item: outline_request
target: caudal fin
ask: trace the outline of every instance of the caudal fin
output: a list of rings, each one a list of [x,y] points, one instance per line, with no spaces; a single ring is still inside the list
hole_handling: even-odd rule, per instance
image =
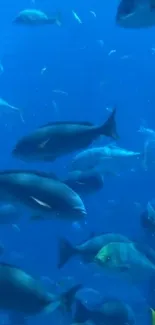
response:
[[[113,138],[115,140],[119,139],[119,137],[117,131],[116,123],[115,118],[116,112],[116,108],[114,108],[111,114],[106,122],[101,126],[100,130],[101,134],[105,135],[105,136]]]
[[[60,28],[62,24],[62,19],[61,14],[62,13],[58,12],[56,18],[56,23]]]
[[[76,292],[82,288],[82,286],[83,285],[79,284],[74,286],[73,287],[63,294],[62,293],[61,300],[61,304],[65,312],[71,312],[72,305],[74,301],[76,293],[78,293]]]
[[[73,319],[73,323],[84,323],[89,320],[91,319],[91,311],[88,310],[82,302],[78,299],[76,300],[76,304],[75,313]]]
[[[71,245],[67,239],[64,239],[62,237],[59,241],[59,261],[57,267],[58,265],[58,269],[59,268],[63,267],[66,262],[67,264],[67,262],[71,257],[77,253],[75,248]]]

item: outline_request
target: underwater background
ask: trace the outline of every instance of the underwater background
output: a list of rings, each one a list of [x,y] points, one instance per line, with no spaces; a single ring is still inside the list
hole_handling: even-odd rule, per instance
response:
[[[49,172],[53,172],[62,177],[66,174],[72,155],[60,159],[53,163],[25,163],[10,156],[10,152],[19,138],[29,133],[39,126],[50,121],[62,120],[88,121],[98,124],[102,124],[109,114],[107,107],[117,106],[117,120],[120,138],[118,145],[134,151],[143,151],[145,138],[138,130],[142,124],[151,128],[155,129],[155,58],[153,50],[155,46],[155,28],[135,30],[124,30],[117,26],[114,19],[118,2],[114,1],[48,0],[23,1],[0,0],[0,60],[4,70],[0,77],[0,96],[16,106],[22,109],[25,123],[22,123],[17,112],[11,111],[0,111],[0,169],[34,169]],[[74,258],[61,270],[57,271],[57,249],[59,237],[64,236],[74,243],[79,243],[88,237],[90,232],[119,232],[132,238],[145,239],[145,235],[140,224],[140,214],[146,206],[148,201],[154,198],[154,190],[155,176],[153,167],[144,172],[140,160],[135,169],[123,172],[117,177],[106,178],[104,188],[99,192],[87,197],[85,201],[89,217],[88,224],[83,228],[75,224],[69,225],[61,221],[50,221],[34,223],[28,220],[27,215],[22,217],[18,228],[10,226],[0,226],[0,239],[5,248],[3,260],[14,264],[23,268],[32,274],[43,279],[49,291],[55,289],[55,283],[61,279],[65,279],[60,289],[66,289],[66,278],[76,278],[85,285],[93,288],[102,290],[103,295],[112,294],[136,306],[138,323],[146,324],[144,299],[137,289],[123,280],[105,275],[100,278],[93,268],[81,264],[79,258]],[[28,8],[36,8],[48,13],[61,12],[62,18],[62,26],[38,26],[37,28],[13,25],[12,21],[19,11]],[[68,324],[69,320],[57,312],[52,315],[40,315],[29,319],[27,324]],[[72,10],[76,10],[83,23],[78,23],[72,15]],[[105,137],[96,141],[95,146],[110,143]],[[55,89],[62,89],[65,93],[54,92]],[[90,11],[96,12],[95,18]],[[3,317],[0,324],[4,323]],[[153,244],[155,249],[155,239]]]

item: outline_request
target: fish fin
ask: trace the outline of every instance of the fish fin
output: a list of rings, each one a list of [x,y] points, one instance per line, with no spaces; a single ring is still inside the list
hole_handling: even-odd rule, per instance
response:
[[[56,23],[60,28],[62,24],[61,19],[61,14],[62,13],[58,12],[55,17],[49,17],[47,22],[48,24],[52,24]]]
[[[32,221],[43,220],[42,216],[36,215],[34,215],[30,217],[31,222]]]
[[[60,239],[59,240],[59,261],[57,267],[58,265],[58,269],[59,268],[63,267],[66,262],[74,255],[77,253],[76,248],[73,247],[67,239],[62,238]]]
[[[115,118],[116,112],[116,108],[114,108],[111,114],[107,120],[100,128],[100,133],[108,137],[110,137],[114,139],[114,140],[118,140],[119,138],[118,134],[117,133],[116,123]]]
[[[22,112],[20,108],[14,106],[10,106],[12,109],[18,112],[19,112],[20,116],[22,122],[25,123],[25,120],[24,120]]]
[[[56,16],[56,23],[60,28],[62,25],[62,17],[60,12],[58,12]]]
[[[61,302],[62,301],[58,300],[54,302],[53,302],[47,306],[44,310],[45,313],[48,314],[53,313],[53,312],[61,307]]]
[[[73,322],[76,323],[83,323],[89,320],[90,316],[89,318],[89,313],[91,313],[79,299],[76,299],[76,304],[75,313],[73,317]]]
[[[61,301],[61,306],[62,306],[64,311],[67,312],[71,312],[72,303],[73,303],[75,296],[78,291],[79,290],[83,287],[81,286],[83,285],[79,284],[74,286],[66,292],[62,294],[60,299]]]

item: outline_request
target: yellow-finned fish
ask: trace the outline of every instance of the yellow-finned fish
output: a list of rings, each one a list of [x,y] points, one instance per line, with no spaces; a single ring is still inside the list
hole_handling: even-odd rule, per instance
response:
[[[152,321],[152,325],[155,325],[155,309],[154,311],[151,307],[150,311],[151,310]]]

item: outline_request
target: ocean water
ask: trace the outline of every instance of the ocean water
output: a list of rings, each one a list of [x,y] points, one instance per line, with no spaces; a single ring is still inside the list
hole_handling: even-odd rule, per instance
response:
[[[144,136],[137,131],[143,123],[151,128],[155,128],[155,63],[154,49],[155,45],[155,28],[136,30],[125,30],[115,25],[115,17],[118,1],[72,0],[65,1],[59,0],[23,0],[0,0],[0,60],[4,70],[0,76],[0,97],[4,98],[7,102],[22,109],[25,124],[21,121],[18,112],[4,109],[0,112],[0,169],[35,169],[49,172],[53,171],[60,176],[65,176],[73,155],[61,158],[52,163],[26,163],[11,157],[12,149],[20,137],[29,133],[37,127],[50,121],[62,120],[88,121],[98,124],[102,124],[109,114],[107,107],[117,106],[117,116],[118,130],[120,137],[118,145],[136,151],[143,151],[144,143]],[[21,267],[38,278],[47,277],[51,280],[42,279],[49,291],[55,289],[55,282],[65,278],[62,290],[66,288],[66,277],[73,277],[88,287],[100,289],[103,295],[111,294],[134,305],[138,306],[137,319],[145,324],[145,306],[142,295],[131,283],[127,284],[123,279],[119,279],[105,275],[100,278],[94,268],[81,265],[80,259],[74,258],[61,270],[57,270],[58,244],[59,237],[66,237],[75,244],[87,238],[92,230],[97,233],[103,231],[119,232],[134,239],[146,238],[140,223],[140,214],[146,206],[148,201],[154,198],[154,188],[155,176],[153,168],[144,172],[140,162],[138,168],[124,172],[119,177],[106,179],[104,187],[102,191],[86,198],[85,202],[88,212],[88,224],[84,227],[79,227],[59,221],[31,222],[28,216],[22,216],[17,228],[11,226],[0,226],[0,240],[3,244],[5,249],[2,259]],[[19,11],[28,8],[34,8],[42,10],[50,15],[58,11],[62,14],[62,26],[51,25],[34,27],[14,25],[12,21]],[[39,315],[28,320],[28,324],[47,325],[52,323],[57,324],[69,324],[70,320],[57,312],[52,315],[44,316]],[[94,145],[105,145],[111,141],[102,137]],[[78,14],[82,22],[80,25],[72,13],[72,9]],[[60,90],[66,93],[54,92]],[[95,12],[96,18],[91,12]]]

